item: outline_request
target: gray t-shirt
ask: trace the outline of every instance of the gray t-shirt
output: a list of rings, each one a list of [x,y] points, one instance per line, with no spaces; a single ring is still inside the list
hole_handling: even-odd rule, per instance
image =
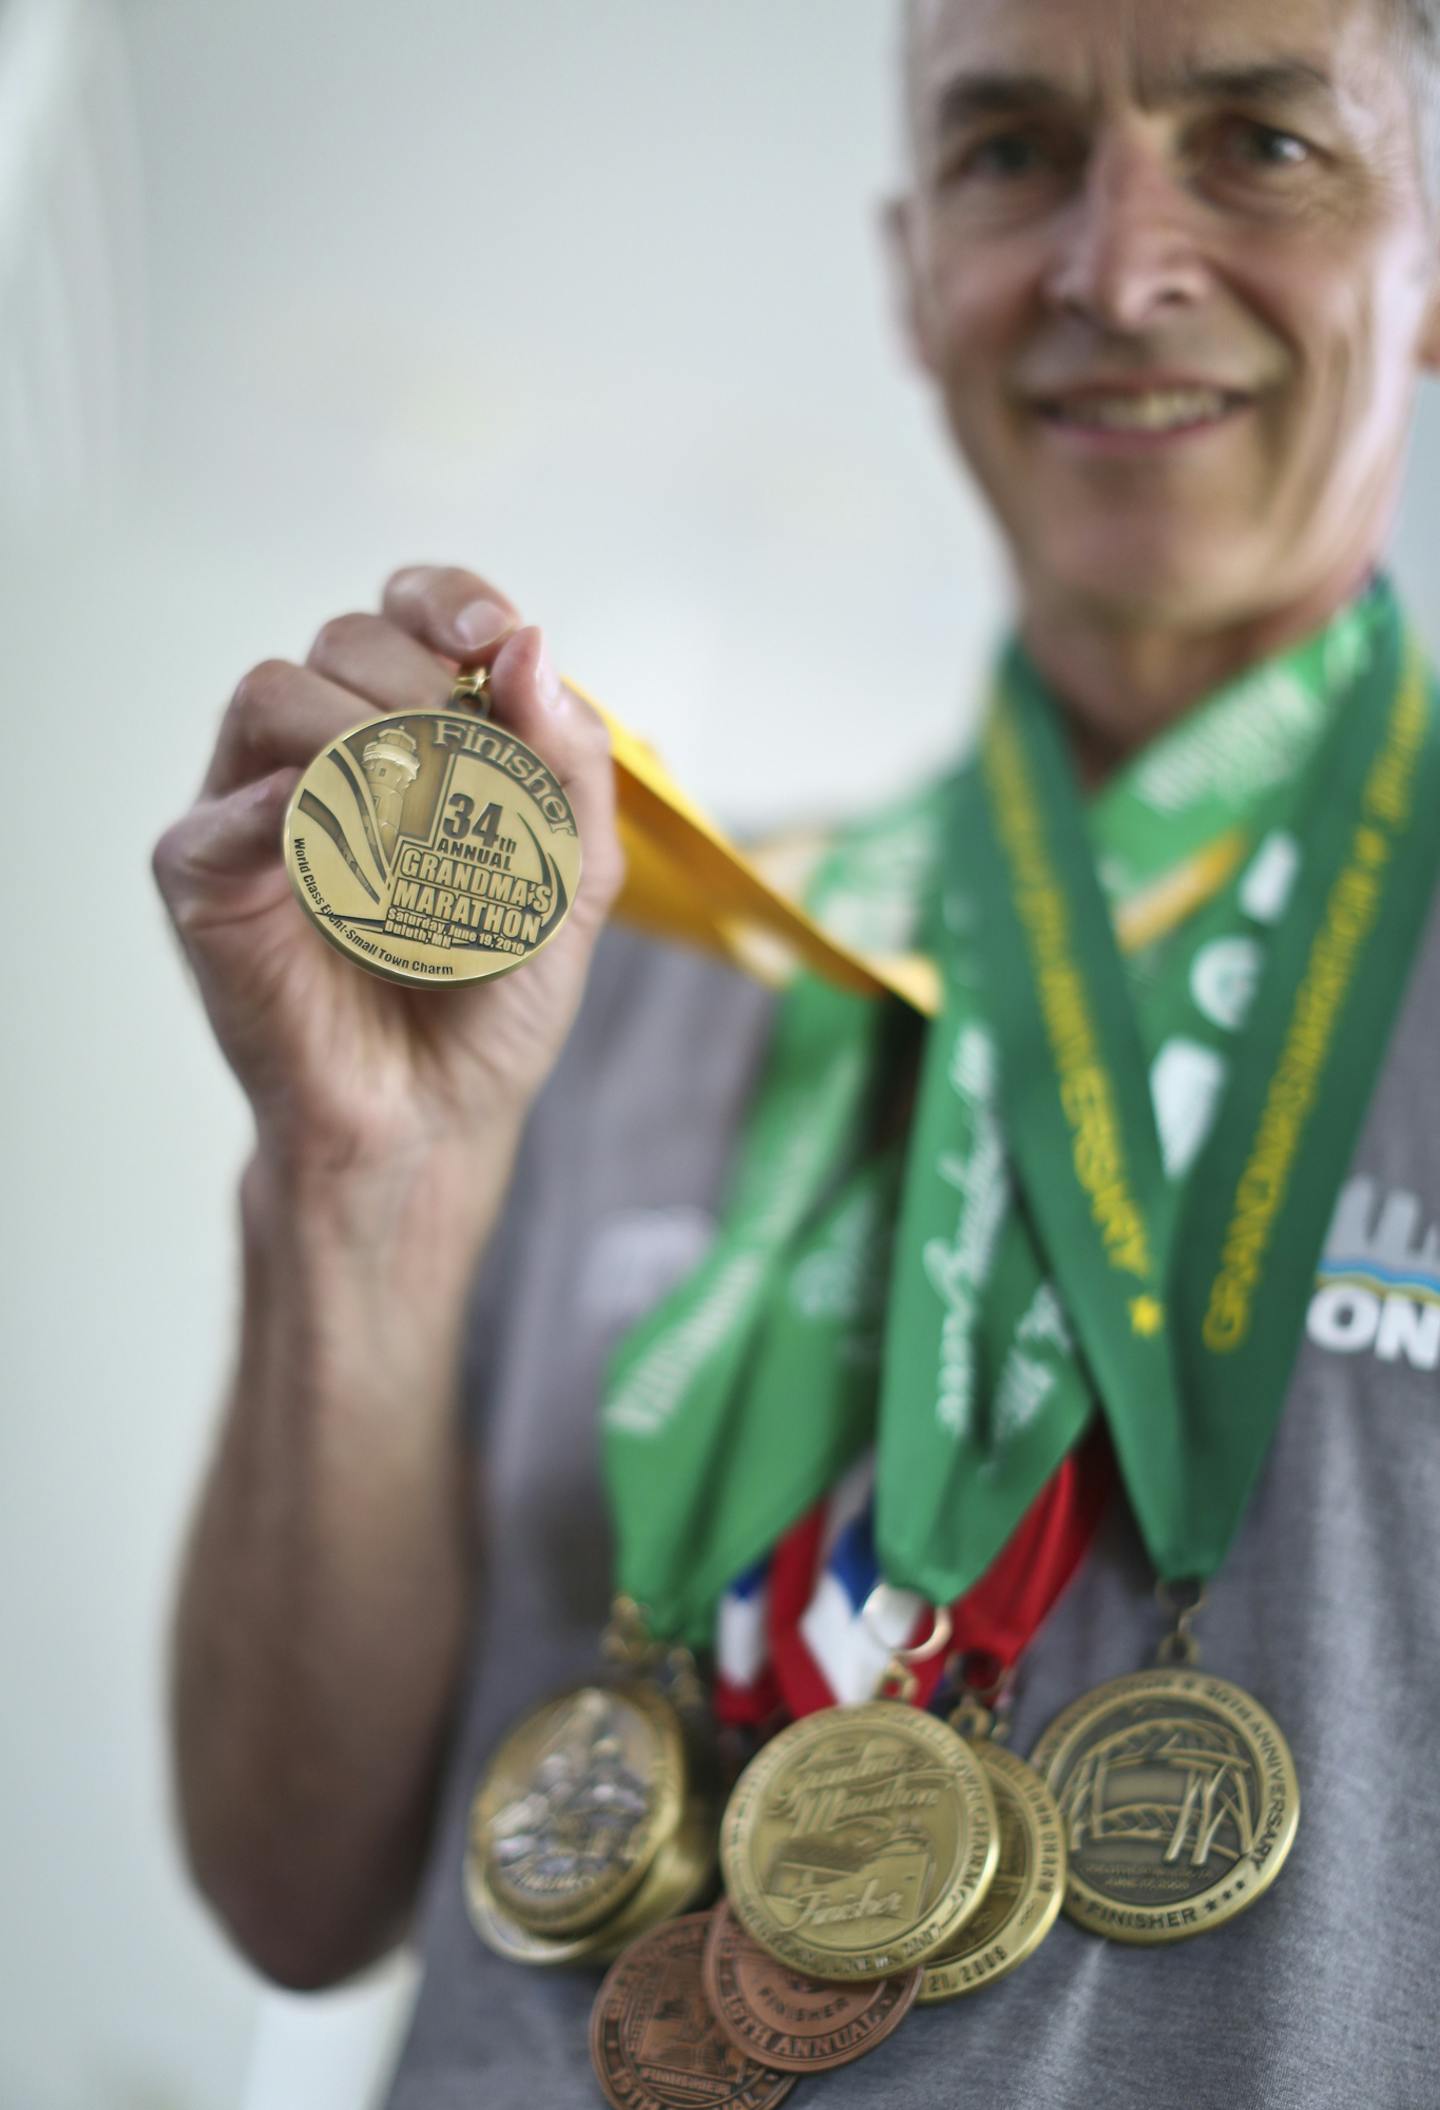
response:
[[[1277,1717],[1294,1750],[1304,1803],[1295,1851],[1272,1892],[1236,1921],[1197,1939],[1151,1949],[1110,1944],[1062,1920],[1035,1956],[1006,1980],[952,2004],[918,2011],[869,2059],[801,2083],[803,2099],[838,2109],[929,2110],[970,2103],[1001,2110],[1411,2110],[1440,2103],[1440,1991],[1434,1916],[1440,1891],[1440,1104],[1440,912],[1436,912],[1331,1230],[1277,1442],[1199,1628],[1206,1665],[1251,1691]],[[737,1132],[762,1062],[772,1000],[720,967],[618,934],[604,944],[579,1025],[530,1131],[508,1224],[476,1301],[468,1397],[486,1425],[482,1482],[490,1550],[484,1603],[418,1926],[425,1971],[390,2110],[569,2110],[603,2101],[588,2064],[587,2021],[598,1973],[529,1971],[492,1956],[469,1926],[460,1888],[466,1809],[485,1758],[522,1707],[593,1670],[611,1579],[598,1471],[596,1406],[605,1358],[623,1330],[696,1262],[710,1234]],[[1023,1754],[1058,1710],[1086,1689],[1151,1661],[1159,1630],[1152,1581],[1125,1506],[1118,1500],[1087,1563],[1034,1645],[1021,1676],[1012,1741]]]

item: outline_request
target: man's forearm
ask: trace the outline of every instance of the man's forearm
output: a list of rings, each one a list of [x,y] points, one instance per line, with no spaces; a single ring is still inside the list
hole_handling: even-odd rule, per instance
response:
[[[424,1848],[435,1780],[465,1645],[476,1553],[455,1392],[468,1287],[509,1171],[509,1150],[492,1153],[476,1187],[457,1165],[358,1177],[282,1175],[258,1157],[242,1185],[245,1283],[239,1366],[219,1449],[196,1519],[181,1599],[175,1665],[176,1738],[183,1824],[196,1874],[244,1949],[269,1974],[297,1986],[333,1982],[383,1952],[402,1928]]]

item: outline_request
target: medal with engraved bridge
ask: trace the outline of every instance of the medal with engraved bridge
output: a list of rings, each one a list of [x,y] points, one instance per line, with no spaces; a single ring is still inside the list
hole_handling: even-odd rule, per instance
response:
[[[1066,1828],[1069,1866],[1065,1911],[1082,1926],[1116,1940],[1143,1943],[1174,1941],[1207,1931],[1250,1907],[1276,1879],[1292,1846],[1299,1820],[1299,1788],[1289,1747],[1272,1716],[1239,1687],[1193,1667],[1163,1667],[1121,1677],[1077,1699],[1047,1728],[1031,1758],[1058,1801]]]

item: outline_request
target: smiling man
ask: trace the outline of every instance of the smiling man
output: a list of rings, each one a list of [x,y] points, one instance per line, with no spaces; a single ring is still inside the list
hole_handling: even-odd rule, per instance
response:
[[[834,2105],[1410,2106],[1437,2099],[1429,1899],[1440,1893],[1440,1446],[1438,1435],[1440,925],[1432,914],[1440,744],[1434,690],[1382,571],[1417,383],[1440,359],[1440,237],[1428,164],[1437,48],[1429,0],[916,0],[906,22],[913,179],[890,224],[913,347],[1013,555],[1018,637],[999,662],[978,758],[899,808],[838,831],[811,898],[866,942],[907,922],[937,961],[945,1001],[928,1028],[808,982],[776,1000],[701,958],[599,934],[620,879],[607,740],[502,594],[465,571],[400,571],[379,612],[327,623],[303,668],[265,662],[236,691],[199,800],[160,843],[156,868],[222,1046],[254,1102],[258,1142],[244,1181],[245,1289],[236,1381],[193,1537],[177,1625],[176,1736],[183,1822],[197,1878],[258,1966],[293,1986],[334,1983],[413,1930],[426,1966],[394,2109],[594,2102],[586,2028],[596,1978],[481,1901],[490,1947],[470,1924],[463,1877],[471,1796],[517,1713],[594,1672],[617,1571],[666,1641],[716,1642],[713,1701],[732,1724],[869,1699],[899,1642],[953,1633],[948,1673],[1007,1671],[1015,1788],[983,1935],[953,1925],[918,2006],[875,2054],[811,2082]],[[361,715],[444,704],[456,662],[490,669],[495,712],[567,785],[587,857],[575,914],[544,955],[508,980],[426,1001],[359,974],[307,927],[281,867],[279,821],[302,766]],[[825,1931],[935,1909],[940,1832],[880,1836],[900,1710],[819,1767],[825,1822],[785,1834],[746,1892],[744,1824],[725,1846],[733,1897],[783,1945],[798,1922]],[[591,1694],[506,1788],[487,1881],[573,1882],[655,1828],[656,1784],[617,1707]],[[687,2020],[678,1977],[672,2024],[613,2037],[612,2101],[778,2101]],[[1074,1880],[1055,1925],[1062,1835]]]

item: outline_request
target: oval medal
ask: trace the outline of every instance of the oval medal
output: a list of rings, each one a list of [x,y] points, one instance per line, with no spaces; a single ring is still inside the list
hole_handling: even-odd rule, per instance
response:
[[[716,1829],[714,1808],[708,1801],[698,1800],[687,1809],[675,1837],[660,1848],[641,1882],[616,1913],[583,1936],[559,1937],[536,1934],[507,1914],[496,1901],[480,1857],[472,1850],[467,1853],[464,1874],[465,1900],[472,1924],[488,1946],[511,1961],[538,1967],[609,1964],[629,1943],[659,1923],[696,1908],[711,1893],[716,1869]]]
[[[332,742],[305,770],[287,809],[283,854],[300,903],[325,937],[355,963],[385,978],[412,986],[451,986],[507,972],[533,956],[558,930],[575,898],[582,857],[573,812],[558,778],[530,748],[468,708],[401,713],[369,720]]]
[[[1164,1667],[1120,1677],[1073,1702],[1042,1735],[1031,1760],[1053,1791],[1064,1819],[1069,1862],[1065,1911],[1082,1926],[1113,1939],[1143,1943],[1172,1942],[1216,1927],[1253,1904],[1277,1877],[1293,1843],[1299,1816],[1299,1795],[1292,1755],[1280,1730],[1267,1711],[1234,1684],[1193,1668]]]
[[[774,1957],[807,1977],[840,1980],[891,1977],[938,1953],[977,1909],[993,1874],[999,1846],[994,1804],[983,1770],[968,1745],[945,1722],[892,1700],[813,1713],[779,1733],[746,1768],[732,1794],[722,1825],[721,1856],[731,1906],[747,1931]]]
[[[687,1771],[682,1727],[676,1710],[655,1688],[639,1683],[618,1687],[586,1686],[544,1702],[517,1722],[493,1757],[471,1808],[470,1845],[497,1908],[531,1933],[556,1938],[583,1935],[614,1915],[641,1883],[659,1848],[674,1836],[684,1807]]]
[[[999,1859],[993,1881],[979,1909],[958,1938],[924,1969],[920,2001],[927,2004],[956,1998],[995,1981],[1027,1959],[1048,1935],[1060,1911],[1065,1889],[1066,1859],[1062,1819],[1053,1795],[1035,1768],[1002,1746],[983,1739],[972,1747],[986,1770],[996,1806],[1000,1839]]]
[[[767,2069],[735,2048],[719,2028],[705,1999],[700,1969],[710,1915],[697,1914],[666,1922],[632,1944],[612,1966],[597,1995],[590,2024],[590,2056],[601,2087],[614,2110],[767,2110],[792,2090],[793,2076]]]
[[[873,1981],[827,1982],[804,1977],[781,1965],[747,1933],[723,1900],[713,1911],[702,1971],[707,1999],[723,2031],[736,2047],[767,2066],[797,2073],[826,2070],[859,2059],[888,2037],[905,2017],[920,1991],[923,1966],[897,1977]]]

